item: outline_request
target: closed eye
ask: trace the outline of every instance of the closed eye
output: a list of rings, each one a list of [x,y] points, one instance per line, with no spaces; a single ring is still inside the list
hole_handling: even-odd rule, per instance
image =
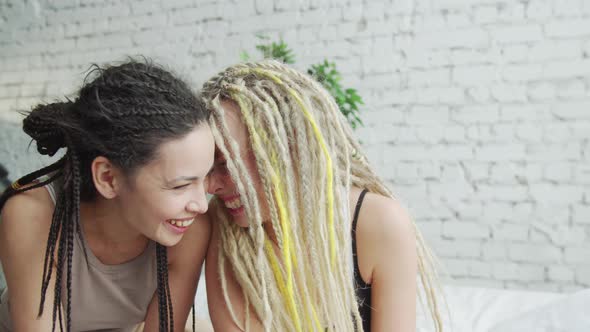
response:
[[[184,188],[190,185],[191,184],[185,184],[177,186],[176,186],[171,189],[178,190]]]

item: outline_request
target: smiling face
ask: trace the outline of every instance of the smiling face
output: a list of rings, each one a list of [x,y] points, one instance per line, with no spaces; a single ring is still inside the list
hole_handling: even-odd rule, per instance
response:
[[[258,194],[257,198],[260,205],[263,220],[267,220],[270,214],[261,179],[256,164],[256,159],[251,147],[246,126],[242,120],[239,107],[235,102],[228,100],[225,100],[220,103],[224,111],[224,116],[231,138],[235,140],[239,147],[240,157],[246,168],[255,190]],[[235,223],[242,227],[247,227],[249,224],[244,206],[239,192],[235,183],[227,170],[225,158],[219,150],[216,150],[214,166],[209,176],[208,191],[210,194],[215,195],[224,203],[226,209],[232,216]]]
[[[207,212],[208,204],[205,193],[206,177],[213,164],[214,154],[214,140],[208,124],[201,124],[184,137],[166,142],[159,147],[155,158],[146,165],[138,169],[127,185],[122,186],[118,196],[118,203],[123,213],[123,219],[134,229],[148,238],[166,246],[172,246],[180,241],[184,233],[192,223],[197,215]]]

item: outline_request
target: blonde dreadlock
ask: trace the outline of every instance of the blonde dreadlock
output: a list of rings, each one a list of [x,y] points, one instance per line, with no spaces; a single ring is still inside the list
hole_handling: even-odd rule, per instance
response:
[[[207,82],[203,88],[203,97],[213,112],[210,122],[217,145],[226,159],[228,170],[240,193],[249,221],[249,228],[242,228],[230,222],[228,214],[217,201],[213,201],[212,213],[220,222],[220,236],[219,269],[223,294],[234,322],[244,330],[249,330],[250,305],[266,331],[362,331],[353,281],[351,227],[348,194],[352,185],[388,197],[392,195],[367,162],[347,123],[333,99],[324,88],[308,76],[275,61],[265,62],[240,64],[228,68]],[[237,142],[230,137],[220,101],[226,98],[237,103],[246,126],[270,214],[270,221],[276,236],[277,251],[262,226],[261,206],[254,185],[242,160]],[[437,331],[443,330],[435,295],[435,274],[431,267],[432,258],[417,229],[418,266],[421,280]],[[246,301],[244,322],[239,321],[227,293],[225,261],[230,265]]]

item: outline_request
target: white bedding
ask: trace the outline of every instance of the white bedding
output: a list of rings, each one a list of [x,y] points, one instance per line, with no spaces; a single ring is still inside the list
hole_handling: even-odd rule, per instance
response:
[[[204,276],[204,272],[201,277],[198,285],[197,292],[195,298],[195,315],[197,319],[208,321],[210,320],[208,310],[206,292],[206,284]]]
[[[590,289],[585,290],[570,294],[485,288],[475,287],[445,286],[443,290],[448,308],[443,310],[443,321],[444,331],[455,332],[590,332]],[[201,279],[196,299],[196,316],[203,320],[209,320],[205,290],[205,282]],[[423,332],[434,331],[430,318],[419,307],[417,317],[417,332]]]
[[[542,306],[496,325],[490,332],[513,332],[528,331],[551,332],[586,332],[590,331],[590,289],[588,289],[565,296],[557,301],[552,301]]]
[[[448,313],[443,316],[444,331],[461,332],[584,332],[590,331],[590,319],[587,315],[590,311],[590,289],[570,294],[470,287],[445,286],[444,291],[448,307]],[[431,320],[419,308],[417,323],[417,332],[433,331]]]

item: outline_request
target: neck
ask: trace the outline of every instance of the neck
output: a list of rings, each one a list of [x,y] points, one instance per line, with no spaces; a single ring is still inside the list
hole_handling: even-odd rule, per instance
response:
[[[147,243],[147,238],[143,235],[135,230],[125,221],[120,209],[112,200],[107,200],[101,197],[97,197],[93,202],[81,203],[80,208],[80,214],[82,229],[85,235],[95,238],[106,244],[112,245],[120,247],[136,246],[138,242]]]

